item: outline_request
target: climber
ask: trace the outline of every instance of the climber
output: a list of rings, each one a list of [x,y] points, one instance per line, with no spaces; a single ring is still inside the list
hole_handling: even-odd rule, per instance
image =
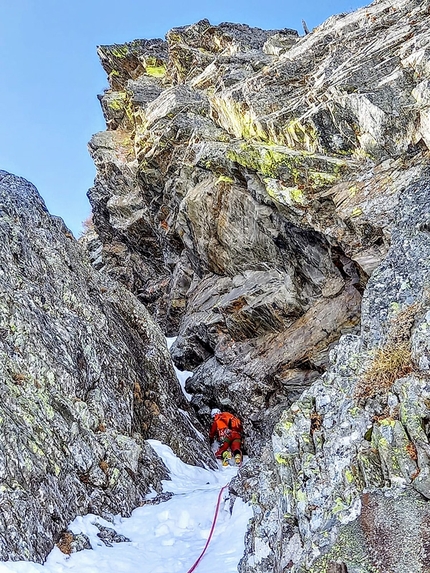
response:
[[[228,412],[221,412],[217,407],[211,411],[211,417],[213,421],[209,434],[211,444],[216,440],[220,443],[219,447],[215,453],[215,457],[222,460],[222,465],[226,467],[233,454],[235,462],[239,465],[242,461],[242,425],[240,420],[235,416]]]

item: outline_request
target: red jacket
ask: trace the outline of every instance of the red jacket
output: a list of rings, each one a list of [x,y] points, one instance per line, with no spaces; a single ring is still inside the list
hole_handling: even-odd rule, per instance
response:
[[[240,421],[232,414],[228,412],[223,412],[219,414],[216,414],[209,433],[209,437],[212,442],[215,439],[221,439],[228,437],[232,439],[236,439],[241,438],[242,428]]]

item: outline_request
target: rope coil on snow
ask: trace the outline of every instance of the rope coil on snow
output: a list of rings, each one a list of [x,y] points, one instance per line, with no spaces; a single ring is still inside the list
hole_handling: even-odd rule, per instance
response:
[[[191,573],[195,571],[197,567],[204,555],[211,540],[215,527],[219,511],[220,504],[223,491],[227,488],[229,484],[225,484],[221,489],[218,495],[218,497],[212,525],[208,538],[202,552],[194,564],[186,573]]]

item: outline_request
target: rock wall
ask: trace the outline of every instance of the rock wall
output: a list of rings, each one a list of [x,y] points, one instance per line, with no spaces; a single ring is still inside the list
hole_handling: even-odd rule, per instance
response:
[[[367,277],[334,237],[327,237],[312,220],[318,211],[343,229],[347,226],[335,215],[333,202],[321,194],[353,167],[353,161],[343,156],[328,155],[316,144],[289,146],[263,130],[258,137],[238,121],[251,122],[230,103],[223,103],[234,87],[242,89],[257,77],[266,84],[267,94],[259,96],[259,106],[271,96],[271,69],[282,60],[270,47],[274,41],[282,43],[281,56],[299,40],[295,31],[264,31],[241,25],[223,24],[214,28],[205,20],[193,26],[170,31],[166,41],[138,41],[122,46],[101,46],[98,51],[112,87],[100,98],[109,130],[94,137],[89,145],[98,170],[95,186],[88,194],[93,207],[96,236],[88,244],[93,264],[120,280],[141,299],[168,333],[180,334],[172,353],[178,366],[196,372],[188,387],[202,416],[214,405],[234,407],[245,419],[296,394],[325,368],[328,346],[359,323],[360,294]],[[282,350],[287,340],[295,340],[289,353]],[[250,367],[243,372],[244,356]],[[240,402],[230,395],[245,396]]]
[[[327,571],[331,562],[343,563],[348,572],[363,573],[373,571],[398,573],[406,571],[426,572],[430,567],[430,535],[428,527],[430,516],[429,376],[430,260],[430,239],[428,231],[430,188],[430,170],[426,175],[409,186],[401,199],[392,236],[392,246],[385,260],[372,275],[364,297],[361,336],[345,336],[330,356],[334,365],[282,415],[273,435],[273,449],[278,474],[284,488],[275,505],[283,504],[285,513],[296,518],[296,533],[300,534],[301,543],[284,547],[283,559],[290,562],[292,571]],[[254,567],[245,567],[243,571],[253,571]]]
[[[247,452],[251,455],[233,489],[254,505],[255,512],[240,573],[324,571],[358,573],[428,570],[428,427],[427,396],[428,344],[428,197],[430,1],[378,0],[368,7],[332,18],[302,38],[293,30],[266,31],[228,23],[213,26],[206,20],[168,32],[165,40],[138,40],[129,44],[98,47],[111,86],[100,98],[108,130],[94,136],[89,146],[97,168],[97,178],[88,195],[93,207],[94,231],[85,239],[93,265],[124,283],[147,307],[166,332],[179,335],[171,353],[179,367],[195,371],[186,388],[202,421],[213,406],[235,410],[245,420]],[[402,540],[408,540],[408,550],[401,559]]]
[[[157,438],[170,445],[183,459],[193,463],[213,463],[211,454],[191,422],[199,426],[177,382],[163,335],[144,308],[128,290],[92,269],[83,252],[61,219],[50,216],[36,189],[24,179],[0,171],[0,406],[0,487],[1,515],[0,560],[43,560],[76,514],[128,514],[141,502],[151,486],[160,491],[160,480],[167,478],[168,472],[156,454],[145,442],[145,438]]]

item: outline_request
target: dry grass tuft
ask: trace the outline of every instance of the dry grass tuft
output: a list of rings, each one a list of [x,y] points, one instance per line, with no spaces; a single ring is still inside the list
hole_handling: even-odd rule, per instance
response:
[[[61,552],[69,556],[72,552],[72,543],[74,539],[73,533],[69,531],[65,531],[62,535],[57,545]]]
[[[389,390],[396,379],[403,377],[413,371],[413,366],[411,358],[411,352],[409,343],[404,342],[396,346],[386,346],[376,350],[371,364],[363,376],[358,386],[356,394],[358,398],[369,398]]]
[[[109,468],[108,464],[105,460],[101,460],[99,463],[99,467],[107,476]]]
[[[26,375],[21,373],[15,373],[11,376],[14,381],[16,385],[23,385],[23,384],[26,380]]]
[[[414,303],[401,311],[392,319],[386,343],[383,347],[379,348],[374,351],[373,360],[359,382],[356,391],[356,398],[362,400],[386,393],[392,386],[396,380],[410,373],[415,369],[412,361],[410,343],[410,334],[412,326],[419,308],[419,303]]]
[[[143,402],[143,398],[142,391],[141,387],[138,381],[135,381],[133,391],[133,396],[136,403],[139,404]]]
[[[406,450],[408,454],[411,458],[413,460],[417,460],[418,458],[417,450],[415,445],[413,442],[409,442],[406,446]]]
[[[372,417],[372,422],[376,422],[378,423],[384,420],[390,419],[391,420],[399,420],[400,418],[400,409],[398,405],[393,408],[391,408],[387,405],[380,413],[375,413]]]
[[[311,417],[311,434],[316,431],[320,429],[322,424],[323,418],[321,415],[315,412],[312,412]]]

